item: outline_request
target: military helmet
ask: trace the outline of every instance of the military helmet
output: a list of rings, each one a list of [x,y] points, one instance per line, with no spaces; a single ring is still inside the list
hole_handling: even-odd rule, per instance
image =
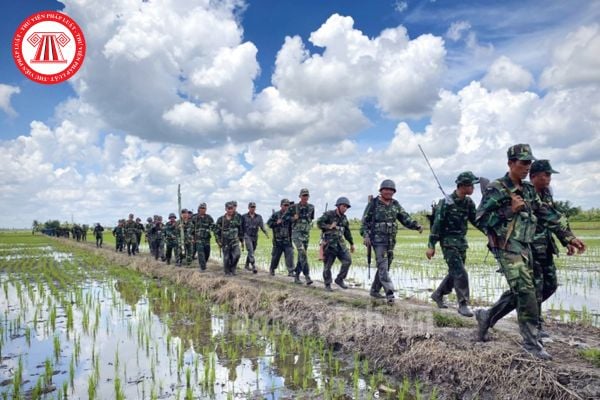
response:
[[[206,209],[207,207],[206,203],[203,202],[199,204],[198,209]]]
[[[336,204],[335,202],[336,207],[341,205],[345,205],[349,208],[351,207],[349,199],[346,197],[342,197],[344,196],[337,198]]]
[[[281,200],[280,204],[281,206],[285,205],[289,205],[290,203],[290,201],[286,198],[285,198]]]
[[[176,219],[176,217],[175,213],[170,213],[168,217],[169,219],[173,218]]]
[[[151,223],[153,221],[152,217],[148,217],[147,220],[147,222]]]
[[[249,208],[256,207],[256,203],[251,201],[252,202],[249,202],[248,206]]]
[[[305,196],[303,195],[309,196],[309,190],[307,188],[303,188],[300,190],[299,197]]]
[[[549,160],[541,159],[542,160],[537,160],[532,163],[530,170],[530,176],[531,176],[537,173],[543,172],[552,174],[556,174],[560,172],[553,169],[550,164]]]
[[[471,171],[466,171],[459,174],[455,181],[456,185],[473,185],[477,183],[479,183],[479,178],[474,175]]]
[[[396,192],[396,186],[393,180],[389,179],[385,179],[385,180],[381,182],[379,190],[380,191],[384,189],[390,189]]]

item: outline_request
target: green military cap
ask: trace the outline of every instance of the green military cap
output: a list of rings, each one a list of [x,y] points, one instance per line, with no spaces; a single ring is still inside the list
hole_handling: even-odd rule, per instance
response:
[[[249,202],[248,206],[249,208],[254,207],[256,207],[256,203],[254,202]]]
[[[300,197],[305,195],[309,195],[309,190],[306,188],[302,188],[299,195]]]
[[[199,204],[198,209],[206,209],[207,207],[206,203],[204,202],[203,202]]]
[[[455,181],[456,184],[471,185],[478,183],[479,183],[479,177],[477,177],[470,171],[466,171],[459,174]]]
[[[530,170],[530,175],[532,175],[540,172],[544,172],[552,174],[556,174],[560,172],[557,171],[552,169],[552,168],[549,161],[544,159],[542,160],[537,160],[532,163]]]
[[[231,201],[229,201],[225,203],[225,207],[226,209],[230,207],[233,207],[233,205]]]
[[[280,205],[289,205],[290,203],[291,202],[287,199],[285,198],[281,200]]]
[[[532,153],[531,148],[529,144],[517,144],[510,147],[507,152],[507,156],[508,160],[514,160],[531,161],[536,160]]]
[[[186,214],[188,210],[185,208],[184,208],[181,210],[181,214]]]
[[[174,213],[170,213],[168,217],[170,219],[176,219],[176,215]]]
[[[230,204],[234,207],[237,207],[237,201],[233,200],[231,202],[230,200]]]

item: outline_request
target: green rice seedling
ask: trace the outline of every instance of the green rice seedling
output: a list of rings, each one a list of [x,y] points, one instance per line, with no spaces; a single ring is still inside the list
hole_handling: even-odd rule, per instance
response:
[[[432,312],[433,321],[434,325],[438,327],[451,327],[460,328],[469,326],[465,319],[460,317],[437,311]]]
[[[598,348],[592,348],[588,349],[580,350],[579,354],[584,358],[592,363],[595,367],[600,368],[600,349]]]
[[[121,379],[118,377],[120,376],[116,376],[114,380],[115,399],[118,400],[124,400],[125,398],[125,396],[123,392],[123,388],[121,386]]]
[[[74,385],[75,367],[75,359],[74,355],[72,355],[69,366],[69,383],[72,389],[74,389]]]
[[[53,304],[52,308],[51,309],[49,318],[50,324],[50,326],[52,330],[52,332],[54,332],[56,328],[56,322],[57,312],[56,305]]]
[[[23,365],[23,361],[21,356],[19,356],[19,362],[18,360],[17,368],[14,374],[13,379],[12,385],[13,387],[13,398],[17,398],[16,399],[20,398],[21,388],[22,383]]]
[[[52,384],[52,380],[54,371],[54,367],[51,359],[47,358],[44,362],[44,378],[45,386],[48,387]]]
[[[25,328],[25,336],[26,342],[28,347],[31,347],[31,329],[29,326]]]
[[[399,391],[398,392],[398,400],[404,400],[408,399],[409,391],[410,393],[410,388],[411,384],[407,377],[404,377],[402,384]]]
[[[55,361],[58,362],[60,357],[61,351],[61,346],[60,337],[57,335],[56,334],[53,338],[53,346]]]
[[[88,379],[88,390],[87,388],[88,395],[88,399],[90,400],[94,400],[96,397],[97,385],[97,381],[95,375],[96,374],[91,374]]]
[[[31,400],[37,400],[41,398],[42,391],[43,387],[43,382],[42,384],[43,378],[41,377],[40,376],[36,382],[36,383],[31,392]]]

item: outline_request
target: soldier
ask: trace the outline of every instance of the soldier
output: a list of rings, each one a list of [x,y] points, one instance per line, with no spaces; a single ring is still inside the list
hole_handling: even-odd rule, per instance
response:
[[[256,251],[258,239],[258,232],[259,227],[268,238],[269,236],[264,226],[262,216],[255,213],[256,207],[255,201],[248,204],[248,212],[242,216],[243,225],[244,241],[247,252],[247,255],[245,263],[245,269],[250,270],[256,274],[257,270],[255,262],[254,253]],[[250,269],[250,265],[252,265],[252,269]]]
[[[307,253],[312,222],[314,219],[314,206],[308,202],[309,196],[309,192],[307,188],[302,188],[299,195],[300,201],[288,210],[292,217],[292,240],[297,252],[297,262],[294,276],[297,283],[301,271],[304,275],[307,285],[313,284],[310,275]]]
[[[83,224],[82,227],[82,239],[83,241],[87,241],[87,231],[89,230],[89,226],[87,224]]]
[[[293,276],[293,250],[291,238],[292,237],[291,228],[291,216],[288,211],[290,203],[288,199],[282,199],[280,203],[280,211],[274,212],[267,222],[267,225],[273,230],[273,246],[270,267],[270,272],[271,276],[275,276],[275,270],[278,266],[282,254],[284,254],[284,259],[288,272],[288,276]]]
[[[145,231],[146,241],[148,244],[151,255],[156,258],[156,250],[155,246],[156,242],[155,238],[156,234],[156,230],[154,228],[153,218],[148,216],[147,221],[145,228]]]
[[[162,216],[156,215],[154,218],[154,246],[156,250],[155,259],[161,258],[162,262],[166,260],[165,253],[165,245],[163,232],[164,228],[164,225],[162,221]]]
[[[103,233],[104,229],[101,225],[100,223],[96,223],[96,224],[93,231],[95,236],[96,242],[96,246],[99,248],[101,248],[103,243]]]
[[[331,291],[331,285],[332,279],[331,268],[333,263],[337,257],[341,262],[341,268],[339,273],[334,282],[343,289],[349,288],[344,282],[352,262],[350,254],[353,253],[355,248],[347,217],[344,215],[351,206],[347,197],[339,197],[336,202],[336,209],[325,212],[317,221],[317,226],[323,231],[324,259],[324,263],[323,276],[326,290]],[[344,243],[344,239],[350,243],[350,253]]]
[[[458,313],[466,317],[474,316],[469,307],[469,287],[468,274],[465,268],[466,252],[468,247],[466,236],[468,227],[467,222],[475,225],[476,206],[470,197],[474,190],[474,185],[480,181],[470,170],[459,174],[456,180],[457,188],[450,196],[451,201],[441,200],[435,208],[426,257],[430,260],[435,254],[435,245],[439,240],[444,258],[448,266],[448,273],[436,290],[432,293],[431,297],[439,308],[448,308],[442,297],[455,290],[459,306]]]
[[[170,219],[164,227],[163,232],[163,238],[166,245],[166,263],[170,266],[173,250],[175,254],[176,266],[180,266],[180,250],[179,246],[180,230],[176,220],[176,216],[174,213],[170,213],[168,218]]]
[[[223,253],[223,263],[225,275],[236,275],[236,270],[237,264],[241,255],[240,246],[243,242],[242,222],[241,217],[236,217],[235,207],[231,201],[225,204],[226,213],[222,216],[218,218],[214,227],[215,238]]]
[[[141,240],[142,234],[145,230],[143,223],[142,224],[140,217],[136,218],[136,224],[135,237],[136,235],[135,249],[134,253],[139,253],[139,247],[141,243]]]
[[[555,293],[558,286],[556,268],[554,261],[554,256],[559,254],[558,247],[551,233],[542,221],[538,220],[535,233],[531,247],[533,259],[534,280],[537,294],[538,308],[540,314],[538,328],[540,338],[544,338],[549,336],[543,329],[542,323],[541,304]],[[550,186],[552,173],[557,175],[558,171],[553,170],[548,160],[537,160],[532,163],[530,171],[530,180],[542,202],[556,211]],[[574,255],[576,248],[570,244],[567,244],[567,255]]]
[[[125,242],[127,247],[127,252],[130,256],[135,254],[135,249],[137,242],[137,238],[136,234],[137,228],[137,224],[134,219],[134,213],[130,213],[127,221],[125,222],[124,227]]]
[[[207,209],[206,203],[201,203],[198,207],[198,213],[194,216],[193,223],[193,227],[195,246],[197,251],[200,270],[205,272],[207,262],[210,257],[210,246],[211,230],[214,230],[214,222],[213,217],[206,213]]]
[[[117,226],[113,229],[112,233],[116,240],[116,251],[121,252],[123,252],[125,239],[124,232],[125,234],[124,227],[124,220],[120,219]]]
[[[566,219],[546,204],[541,201],[534,188],[529,182],[524,181],[528,174],[534,157],[528,144],[516,144],[507,150],[509,172],[505,176],[490,183],[484,193],[476,214],[476,223],[488,234],[488,246],[494,255],[510,287],[490,309],[478,309],[476,313],[479,339],[483,341],[487,339],[487,331],[501,318],[516,307],[520,331],[523,338],[523,348],[532,355],[542,359],[551,359],[538,338],[539,312],[534,281],[530,246],[533,241],[537,220],[545,224],[549,230],[556,235],[563,245],[571,244],[581,252],[585,251],[585,244],[574,236],[568,227]]]
[[[193,252],[192,250],[193,244],[193,225],[190,216],[187,209],[184,209],[180,212],[182,213],[181,218],[179,222],[183,227],[184,238],[183,241],[183,252],[181,255],[182,261],[185,257],[185,263],[187,266],[191,265]]]
[[[393,260],[393,252],[396,242],[396,236],[398,228],[397,220],[408,229],[417,230],[420,234],[423,229],[421,225],[412,219],[393,196],[396,191],[394,181],[387,179],[380,184],[380,194],[367,204],[362,219],[360,232],[367,247],[373,246],[376,255],[377,271],[371,286],[370,295],[376,298],[385,298],[379,293],[383,286],[388,303],[394,303],[394,287],[389,275],[389,270]]]

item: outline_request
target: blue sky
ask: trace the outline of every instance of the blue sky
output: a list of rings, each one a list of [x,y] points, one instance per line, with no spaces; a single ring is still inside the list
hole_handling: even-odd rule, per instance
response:
[[[0,86],[0,125],[2,203],[44,220],[45,215],[68,219],[74,206],[79,218],[110,221],[129,212],[120,203],[132,204],[140,214],[170,211],[173,187],[182,182],[191,206],[205,200],[219,213],[223,202],[236,197],[241,203],[253,200],[270,210],[280,197],[295,197],[300,187],[311,187],[314,203],[333,203],[340,194],[357,200],[351,216],[360,216],[366,195],[375,191],[382,178],[394,178],[403,190],[396,195],[409,212],[425,208],[438,195],[416,145],[423,144],[447,189],[452,190],[454,177],[464,169],[491,177],[504,173],[506,146],[518,142],[530,142],[539,158],[550,158],[562,174],[555,176],[556,196],[587,208],[597,206],[598,193],[579,190],[600,178],[598,161],[600,81],[599,40],[600,3],[592,1],[397,1],[254,1],[108,0],[93,5],[70,1],[25,0],[2,3]],[[89,52],[82,68],[70,82],[48,86],[30,82],[15,68],[9,45],[17,25],[28,15],[46,9],[63,10],[77,21],[85,33]],[[29,224],[5,209],[0,215],[0,227]]]

